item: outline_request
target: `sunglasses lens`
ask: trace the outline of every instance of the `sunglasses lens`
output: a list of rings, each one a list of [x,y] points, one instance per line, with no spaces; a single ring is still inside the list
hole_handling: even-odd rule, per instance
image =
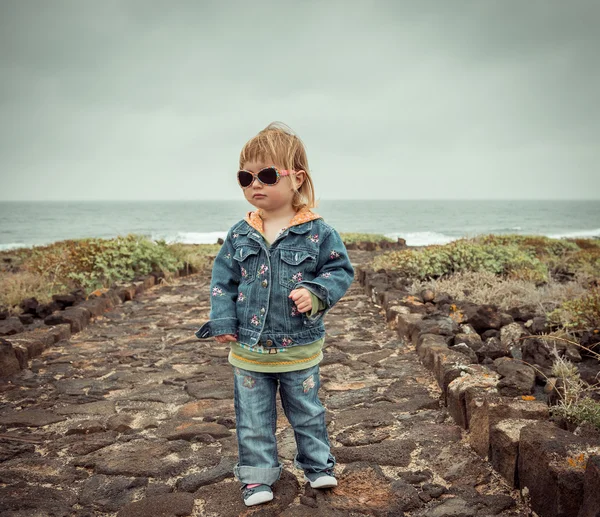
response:
[[[277,181],[277,173],[276,168],[270,167],[261,170],[258,175],[259,178],[264,184],[271,185],[275,184]]]
[[[241,186],[243,187],[247,187],[252,184],[253,178],[252,174],[246,171],[242,170],[238,171],[238,180]]]

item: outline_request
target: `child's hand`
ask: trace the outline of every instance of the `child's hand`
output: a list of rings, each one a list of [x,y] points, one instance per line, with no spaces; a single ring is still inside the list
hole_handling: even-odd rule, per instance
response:
[[[295,302],[299,312],[303,313],[312,310],[312,300],[310,295],[310,291],[304,288],[299,288],[291,291],[288,297],[293,299],[294,303]]]
[[[237,341],[236,335],[230,334],[223,334],[225,335],[221,335],[215,336],[215,340],[220,343],[225,343],[231,341]]]

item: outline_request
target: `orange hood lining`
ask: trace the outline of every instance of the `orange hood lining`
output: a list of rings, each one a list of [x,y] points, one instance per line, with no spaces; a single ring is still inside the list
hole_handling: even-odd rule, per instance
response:
[[[289,227],[305,223],[306,222],[321,218],[323,217],[311,211],[311,209],[305,206],[296,212],[296,213],[289,223],[280,230],[280,233]],[[245,219],[254,229],[264,235],[264,221],[262,216],[263,212],[261,208],[255,209],[257,210],[247,212]]]

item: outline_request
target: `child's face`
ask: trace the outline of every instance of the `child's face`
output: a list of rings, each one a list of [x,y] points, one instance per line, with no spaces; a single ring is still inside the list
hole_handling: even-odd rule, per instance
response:
[[[287,206],[291,206],[294,194],[291,181],[295,181],[298,187],[301,185],[305,177],[305,171],[291,172],[289,176],[282,176],[276,185],[267,185],[263,184],[255,178],[252,184],[243,190],[245,198],[255,207],[270,210],[278,209]],[[281,165],[270,161],[259,161],[244,162],[243,169],[256,173],[266,167],[274,166],[279,170],[285,169]]]

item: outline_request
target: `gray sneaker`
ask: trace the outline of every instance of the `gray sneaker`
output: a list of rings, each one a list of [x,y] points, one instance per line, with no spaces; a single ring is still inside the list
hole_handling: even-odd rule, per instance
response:
[[[243,492],[243,496],[244,502],[246,506],[250,506],[259,504],[273,500],[273,493],[270,485],[262,484],[256,487],[252,488],[246,488],[248,484],[244,484],[241,488]]]
[[[324,472],[312,473],[307,474],[305,473],[304,477],[304,481],[309,481],[312,488],[329,488],[336,487],[338,484],[337,480],[332,469],[329,469]]]

